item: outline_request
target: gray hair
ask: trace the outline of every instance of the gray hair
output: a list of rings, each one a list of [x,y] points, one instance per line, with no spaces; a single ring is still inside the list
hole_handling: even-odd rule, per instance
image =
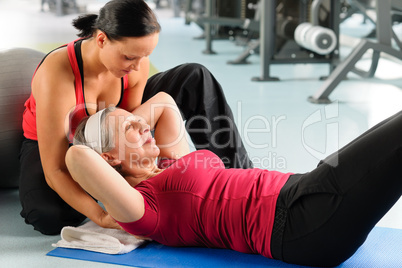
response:
[[[115,142],[114,137],[115,139],[114,129],[111,129],[110,124],[107,124],[108,115],[112,112],[116,110],[116,107],[112,106],[107,108],[102,112],[100,120],[100,133],[101,143],[100,141],[101,146],[100,151],[95,149],[99,154],[104,152],[108,152],[115,147]],[[85,134],[85,130],[87,126],[87,123],[90,117],[89,117],[82,120],[76,129],[73,141],[74,146],[80,144],[85,145],[94,149],[90,142],[88,142]]]

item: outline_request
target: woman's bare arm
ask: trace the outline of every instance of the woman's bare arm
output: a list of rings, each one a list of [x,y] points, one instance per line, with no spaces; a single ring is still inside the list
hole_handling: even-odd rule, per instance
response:
[[[160,150],[160,157],[164,157],[172,159],[177,159],[189,153],[190,151],[186,135],[186,131],[181,114],[175,102],[171,96],[164,92],[160,92],[154,96],[135,110],[134,110],[133,114],[140,116],[150,125],[151,129],[155,129],[154,137]]]
[[[66,164],[74,180],[84,189],[95,198],[104,204],[105,208],[112,217],[118,221],[123,222],[131,222],[139,220],[144,214],[145,210],[144,200],[142,196],[139,192],[129,185],[127,181],[100,156],[94,151],[88,147],[80,145],[70,147],[66,155]]]
[[[32,90],[36,101],[37,131],[40,155],[47,184],[67,203],[72,207],[89,218],[100,226],[118,228],[118,226],[107,214],[97,202],[82,189],[71,177],[65,165],[65,157],[69,144],[66,134],[65,128],[66,120],[70,111],[75,107],[75,100],[74,77],[68,62],[67,54],[65,50],[61,49],[49,55],[44,62],[35,75],[32,86]]]

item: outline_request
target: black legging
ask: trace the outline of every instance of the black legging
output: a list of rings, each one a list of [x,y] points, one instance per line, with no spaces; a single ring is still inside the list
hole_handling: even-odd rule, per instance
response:
[[[165,91],[175,99],[187,123],[187,129],[197,149],[209,149],[221,157],[227,167],[250,168],[252,164],[247,155],[234,122],[231,110],[227,103],[220,85],[206,68],[198,64],[184,64],[165,72],[159,73],[150,78],[145,88],[143,101],[145,101],[160,91]],[[22,145],[20,157],[20,199],[22,207],[21,216],[25,218],[25,222],[34,226],[34,228],[44,234],[58,234],[64,226],[77,226],[86,218],[66,204],[46,183],[41,163],[37,141],[25,140]]]
[[[374,226],[398,200],[402,194],[402,112],[400,112],[375,126],[344,147],[321,162],[318,167],[309,173],[291,176],[279,195],[276,211],[271,249],[274,257],[290,263],[315,266],[334,266],[338,265],[350,257],[362,244]]]
[[[143,103],[160,91],[166,92],[173,97],[186,121],[186,128],[194,144],[197,149],[207,149],[213,152],[220,157],[227,168],[251,168],[252,164],[245,149],[235,123],[231,109],[227,103],[224,94],[220,85],[210,72],[203,66],[199,64],[183,64],[165,72],[159,73],[153,76],[149,79],[144,92]]]
[[[32,225],[35,230],[47,235],[55,235],[60,233],[61,229],[65,226],[77,226],[84,221],[86,217],[72,208],[53,190],[46,183],[39,153],[38,142],[33,140],[25,139],[22,145],[20,156],[20,172],[19,195],[22,208],[20,215],[24,218],[26,223]]]

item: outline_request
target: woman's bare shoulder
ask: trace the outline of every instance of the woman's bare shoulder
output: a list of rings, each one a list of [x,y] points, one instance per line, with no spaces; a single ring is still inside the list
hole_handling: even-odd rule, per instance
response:
[[[53,93],[55,88],[60,89],[60,91],[66,92],[66,87],[74,87],[74,83],[75,79],[69,60],[66,46],[56,50],[47,55],[37,70],[33,78],[32,83],[32,91],[34,96],[39,94],[38,90],[43,93],[49,93],[48,90],[52,89]]]
[[[58,70],[63,69],[69,67],[69,69],[71,69],[69,60],[68,56],[67,47],[62,47],[60,48],[55,50],[48,54],[42,63],[39,69],[44,68],[48,70],[48,71],[53,70]]]
[[[67,48],[63,47],[49,53],[38,68],[33,81],[46,79],[47,80],[51,79],[55,79],[59,81],[65,81],[65,79],[73,81],[74,79],[73,73],[70,62],[68,57]]]

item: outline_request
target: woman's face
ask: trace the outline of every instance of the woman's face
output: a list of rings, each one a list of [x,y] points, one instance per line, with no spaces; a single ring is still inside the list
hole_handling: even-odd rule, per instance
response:
[[[155,145],[155,140],[152,136],[149,125],[140,117],[133,114],[122,109],[117,109],[108,115],[106,123],[113,129],[114,128],[115,148],[111,151],[122,163],[127,168],[140,167],[144,167],[154,163],[160,152],[159,148]]]
[[[115,40],[111,41],[112,40],[106,38],[102,48],[101,59],[103,63],[110,72],[115,76],[120,78],[129,73],[133,71],[139,71],[141,66],[141,62],[151,54],[155,48],[158,42],[159,33],[155,33],[150,35],[142,37],[126,37],[119,41]]]

